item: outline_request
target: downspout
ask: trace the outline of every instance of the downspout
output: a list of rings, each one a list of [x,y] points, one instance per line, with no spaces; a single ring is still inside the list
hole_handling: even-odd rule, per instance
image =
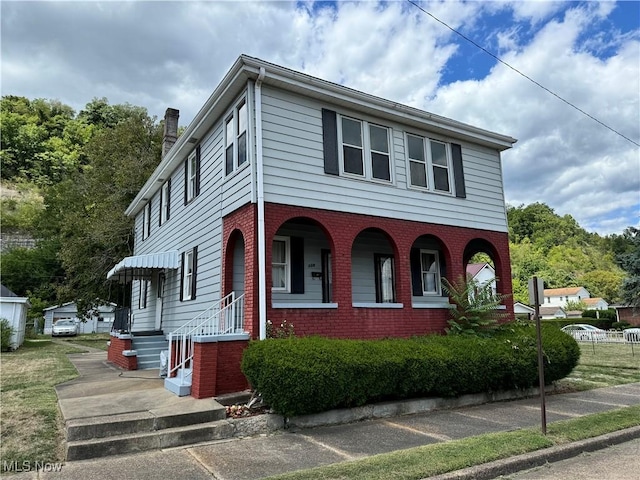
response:
[[[258,279],[259,283],[258,294],[259,324],[259,339],[263,341],[266,337],[266,261],[265,228],[264,193],[264,175],[262,133],[261,85],[266,75],[266,71],[264,67],[260,67],[259,73],[255,85],[255,107],[256,129],[256,159],[257,191],[257,223],[258,245]]]

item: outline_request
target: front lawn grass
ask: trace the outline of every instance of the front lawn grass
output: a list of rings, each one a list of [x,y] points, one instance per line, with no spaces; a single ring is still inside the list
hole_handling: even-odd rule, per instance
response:
[[[594,344],[588,343],[580,343],[581,355],[578,365],[570,375],[556,383],[561,391],[571,390],[580,391],[629,383],[640,382],[640,345],[634,345],[622,343],[610,344],[598,343]]]
[[[108,348],[107,343],[110,339],[110,333],[93,333],[91,334],[81,334],[75,337],[68,337],[60,338],[58,339],[67,342],[71,345],[80,345],[102,350],[107,352]]]
[[[64,457],[63,447],[64,443],[62,425],[57,396],[54,389],[55,385],[77,377],[77,371],[65,355],[69,353],[80,353],[85,350],[54,343],[49,339],[27,340],[16,352],[3,352],[0,357],[1,372],[0,383],[0,403],[1,407],[0,426],[0,457],[3,462],[17,461],[20,465],[23,461],[60,462]]]
[[[441,474],[553,446],[584,439],[640,425],[640,405],[617,410],[548,424],[548,435],[544,436],[539,429],[524,429],[515,431],[487,434],[444,443],[434,444],[374,456],[362,459],[270,477],[271,479],[286,480],[348,479],[353,480],[415,480]]]

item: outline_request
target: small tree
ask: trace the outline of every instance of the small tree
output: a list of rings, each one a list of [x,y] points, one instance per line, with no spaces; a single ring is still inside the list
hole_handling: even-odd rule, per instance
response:
[[[588,308],[586,304],[582,301],[581,300],[575,301],[576,300],[572,300],[567,302],[564,308],[565,311],[577,311],[584,312]]]
[[[500,321],[508,318],[508,314],[498,308],[507,295],[493,293],[491,281],[484,284],[471,280],[467,281],[464,277],[459,277],[456,282],[450,283],[446,278],[442,278],[443,288],[450,298],[454,305],[449,308],[451,319],[447,321],[450,326],[447,330],[447,334],[457,334],[476,335],[490,331],[496,328]]]
[[[9,322],[5,317],[0,320],[0,351],[6,351],[10,350],[11,346],[11,337],[13,333],[13,329]]]

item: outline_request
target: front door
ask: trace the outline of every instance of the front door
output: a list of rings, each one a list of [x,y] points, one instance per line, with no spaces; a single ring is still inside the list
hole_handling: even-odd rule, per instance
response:
[[[163,297],[165,281],[165,275],[162,271],[158,274],[157,289],[156,307],[155,316],[155,331],[161,331],[162,321]]]

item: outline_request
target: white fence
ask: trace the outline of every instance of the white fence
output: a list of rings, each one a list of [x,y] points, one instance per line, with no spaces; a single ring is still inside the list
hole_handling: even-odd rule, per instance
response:
[[[640,343],[640,332],[633,332],[617,331],[613,330],[609,331],[595,332],[575,330],[577,331],[564,332],[570,335],[579,342],[596,343]]]

